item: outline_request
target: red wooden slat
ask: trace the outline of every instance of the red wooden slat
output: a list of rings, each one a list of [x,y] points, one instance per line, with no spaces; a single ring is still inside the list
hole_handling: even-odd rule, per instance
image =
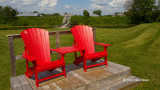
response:
[[[107,55],[108,55],[106,51],[106,46],[104,47],[104,51],[96,53],[95,54],[94,45],[94,41],[92,29],[91,27],[83,25],[78,25],[73,27],[72,26],[71,31],[77,44],[78,49],[79,48],[83,48],[85,49],[85,53],[84,51],[83,55],[81,51],[82,58],[79,58],[79,57],[75,59],[74,64],[78,65],[79,63],[83,62],[84,64],[84,70],[86,73],[86,68],[94,67],[95,66],[99,65],[106,64],[107,67]],[[86,66],[86,61],[89,60],[95,61],[103,57],[105,57],[105,62],[103,63],[98,64],[94,65]],[[84,55],[84,59],[83,57]]]
[[[25,44],[26,49],[25,52],[27,55],[26,54],[26,59],[30,59],[29,61],[34,61],[29,57],[37,58],[36,59],[36,64],[33,62],[34,66],[35,67],[31,67],[29,68],[27,65],[27,71],[25,73],[26,76],[29,77],[33,75],[32,70],[30,68],[32,68],[35,73],[35,78],[37,87],[39,87],[38,80],[37,72],[38,73],[44,71],[45,71],[57,68],[63,66],[64,68],[65,63],[64,59],[59,60],[51,62],[50,54],[50,50],[49,37],[48,31],[42,29],[36,28],[31,28],[27,29],[22,32],[21,31],[21,36]],[[60,74],[55,75],[41,79],[39,81],[41,81],[57,76],[61,75],[65,75],[65,68],[62,69],[64,69],[62,73]]]
[[[78,25],[78,26],[72,28],[71,30],[72,32],[78,47],[82,48],[86,48],[86,53],[84,54],[89,54],[94,53],[94,44],[93,35],[92,28],[87,26],[82,25]]]
[[[35,28],[32,28],[24,30],[21,34],[22,38],[24,41],[26,47],[28,51],[29,55],[34,56],[36,56],[38,59],[37,64],[40,65],[44,65],[46,63],[51,62],[50,54],[50,50],[49,39],[48,31],[41,29]]]

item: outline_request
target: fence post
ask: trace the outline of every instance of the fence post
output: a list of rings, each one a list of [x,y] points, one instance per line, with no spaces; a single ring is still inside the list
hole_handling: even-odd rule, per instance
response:
[[[60,36],[58,30],[56,33],[56,48],[59,48],[60,46]],[[57,59],[60,59],[61,57],[60,53],[57,53]]]
[[[16,67],[15,63],[16,61],[14,53],[14,48],[13,37],[12,36],[8,36],[9,47],[10,53],[11,67],[11,71],[12,77],[15,77],[16,75]]]
[[[95,43],[96,41],[96,28],[91,29],[93,30],[93,37]],[[95,53],[97,50],[96,45],[94,43]]]

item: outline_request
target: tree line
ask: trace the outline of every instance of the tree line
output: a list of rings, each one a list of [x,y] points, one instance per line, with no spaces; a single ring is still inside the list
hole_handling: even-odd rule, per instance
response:
[[[2,24],[6,24],[6,23],[14,21],[16,18],[17,17],[15,17],[18,13],[17,9],[14,9],[10,6],[6,6],[4,7],[0,6],[0,23]]]
[[[123,13],[132,21],[130,22],[135,24],[145,23],[160,22],[160,0],[158,1],[158,5],[156,5],[156,0],[126,0],[125,4],[124,5],[126,11]]]

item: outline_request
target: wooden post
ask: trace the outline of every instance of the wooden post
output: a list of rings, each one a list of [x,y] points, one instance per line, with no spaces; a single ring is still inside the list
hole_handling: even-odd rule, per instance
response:
[[[94,42],[96,42],[96,29],[94,27],[93,32],[93,34]],[[94,44],[95,52],[98,51],[96,49],[96,45]]]
[[[8,39],[9,45],[10,55],[11,65],[11,69],[12,77],[16,77],[16,67],[15,63],[16,59],[14,53],[14,48],[13,37],[9,36]]]
[[[60,36],[58,30],[56,33],[56,48],[59,48],[60,46]],[[57,59],[60,59],[61,58],[61,54],[59,53],[57,53]]]

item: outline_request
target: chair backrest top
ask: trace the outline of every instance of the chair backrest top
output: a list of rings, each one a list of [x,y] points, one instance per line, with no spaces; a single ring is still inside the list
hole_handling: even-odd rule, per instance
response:
[[[95,53],[94,45],[94,41],[93,36],[92,27],[91,27],[84,25],[78,25],[73,27],[72,26],[71,31],[77,44],[77,47],[81,48],[85,48],[86,50],[85,49],[85,54],[90,54]]]
[[[20,34],[24,42],[26,49],[26,50],[28,54],[37,58],[38,58],[36,62],[37,65],[43,65],[47,63],[51,62],[50,51],[49,36],[48,31],[46,30],[41,29],[37,28],[31,28],[27,29],[21,32],[21,34]]]

